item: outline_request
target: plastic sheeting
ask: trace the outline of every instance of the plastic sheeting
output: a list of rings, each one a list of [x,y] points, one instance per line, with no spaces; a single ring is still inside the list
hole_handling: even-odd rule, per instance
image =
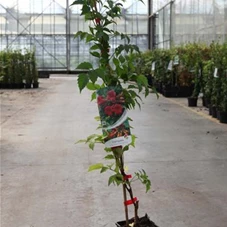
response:
[[[74,38],[74,34],[80,30],[84,31],[88,30],[88,25],[80,14],[80,6],[69,6],[74,0],[4,0],[0,0],[0,50],[9,49],[21,49],[25,48],[32,49],[34,48],[36,52],[36,57],[39,69],[68,70],[74,70],[79,63],[87,60],[96,61],[89,55],[89,45]],[[148,45],[147,22],[147,6],[134,0],[129,0],[124,4],[123,18],[117,22],[117,25],[113,26],[113,29],[117,29],[121,32],[126,33],[131,36],[131,42],[138,45],[141,50],[146,50]],[[120,43],[122,42],[120,38],[116,38],[112,40],[110,52]]]
[[[184,43],[193,42],[197,42],[210,43],[213,41],[224,42],[227,38],[227,0],[177,0],[167,5],[155,14],[155,25],[156,29],[155,36],[155,46],[161,48],[167,48],[173,45],[179,45]]]

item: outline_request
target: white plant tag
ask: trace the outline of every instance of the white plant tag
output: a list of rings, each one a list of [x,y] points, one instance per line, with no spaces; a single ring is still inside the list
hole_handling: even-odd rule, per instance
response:
[[[168,70],[172,71],[173,67],[173,61],[171,60],[168,65]]]
[[[154,71],[155,69],[156,62],[153,62],[152,65],[152,69],[150,70]]]
[[[214,73],[214,78],[218,78],[218,68],[215,68]]]
[[[174,58],[174,62],[173,65],[179,65],[179,56],[177,54]]]

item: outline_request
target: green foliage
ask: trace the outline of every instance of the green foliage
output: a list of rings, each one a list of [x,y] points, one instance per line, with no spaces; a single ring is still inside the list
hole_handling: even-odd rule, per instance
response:
[[[116,19],[121,18],[121,14],[124,1],[102,0],[75,0],[72,5],[82,5],[81,14],[86,20],[90,22],[89,32],[78,31],[74,36],[91,44],[90,51],[90,55],[98,60],[98,66],[94,67],[90,62],[83,62],[76,67],[84,72],[79,74],[77,82],[80,92],[86,88],[92,91],[91,100],[96,100],[96,93],[106,101],[100,102],[99,107],[102,125],[104,121],[113,124],[119,119],[119,113],[114,113],[110,115],[106,116],[105,111],[106,107],[110,107],[112,100],[108,99],[105,94],[112,88],[117,95],[116,101],[121,101],[128,110],[136,107],[136,105],[140,106],[142,99],[140,95],[144,92],[145,97],[149,94],[149,90],[147,78],[138,69],[137,59],[141,54],[138,47],[130,43],[130,38],[125,34],[120,33],[111,29],[112,25],[116,24]],[[109,176],[108,185],[114,184],[118,186],[122,185],[124,190],[127,190],[132,200],[133,198],[131,183],[126,177],[123,153],[129,150],[129,146],[135,147],[135,141],[136,137],[132,134],[132,141],[130,145],[123,147],[105,148],[105,152],[104,160],[109,164],[98,163],[90,166],[88,171],[98,170],[102,173],[109,171],[113,174]],[[94,134],[89,136],[84,140],[77,141],[88,144],[89,148],[93,150],[96,143],[105,143],[106,139],[103,135]],[[147,192],[150,188],[150,182],[146,173],[144,171],[137,173],[134,179],[140,180],[145,186]],[[119,36],[124,42],[111,52],[109,41]],[[138,204],[134,201],[135,215],[135,221],[137,218]],[[130,128],[127,122],[124,128]],[[100,117],[95,119],[100,121]]]
[[[0,81],[6,85],[14,85],[12,84],[20,85],[24,82],[28,82],[29,83],[38,81],[38,73],[36,64],[35,53],[34,51],[30,51],[25,49],[24,51],[20,50],[14,50],[1,51],[0,54]]]

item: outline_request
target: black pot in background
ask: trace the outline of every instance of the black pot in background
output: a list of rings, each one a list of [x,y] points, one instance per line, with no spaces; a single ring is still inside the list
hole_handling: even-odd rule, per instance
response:
[[[149,86],[153,86],[153,79],[151,75],[152,74],[148,74],[146,75],[145,75],[147,79],[148,83]]]
[[[220,120],[220,112],[221,111],[217,110],[217,119]]]
[[[31,83],[25,83],[25,87],[26,89],[30,89],[31,87]]]
[[[34,82],[33,84],[33,88],[38,88],[39,86],[39,82]]]
[[[203,96],[204,100],[205,107],[209,108],[209,107],[211,103],[210,98],[204,97]]]
[[[209,115],[213,116],[212,115],[212,105],[209,105]]]
[[[212,116],[213,118],[217,118],[217,111],[216,106],[212,106]]]
[[[221,112],[220,110],[219,115],[220,119],[219,117],[220,123],[225,123],[226,125],[227,121],[227,112]]]
[[[197,106],[197,102],[198,98],[196,97],[188,97],[188,106],[191,107],[196,107]]]

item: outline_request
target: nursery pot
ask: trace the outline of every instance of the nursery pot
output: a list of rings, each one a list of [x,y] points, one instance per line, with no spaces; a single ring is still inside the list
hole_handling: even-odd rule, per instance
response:
[[[217,111],[216,106],[212,106],[211,109],[212,107],[212,116],[213,118],[217,118]]]
[[[219,112],[219,117],[220,123],[227,123],[227,112]]]
[[[209,115],[212,116],[212,105],[209,105]]]
[[[139,222],[137,226],[140,227],[158,227],[153,221],[152,222],[146,213],[145,216],[144,216],[140,218],[139,217]],[[119,227],[126,227],[126,221],[120,221],[116,223],[116,226]],[[132,218],[129,220],[129,224],[132,224],[134,222],[134,218]]]
[[[31,87],[31,83],[26,83],[25,86],[26,89],[30,89]]]
[[[188,97],[188,106],[191,107],[196,107],[197,106],[197,102],[198,98],[196,97]]]
[[[34,82],[33,84],[33,88],[38,88],[39,86],[39,82]]]

